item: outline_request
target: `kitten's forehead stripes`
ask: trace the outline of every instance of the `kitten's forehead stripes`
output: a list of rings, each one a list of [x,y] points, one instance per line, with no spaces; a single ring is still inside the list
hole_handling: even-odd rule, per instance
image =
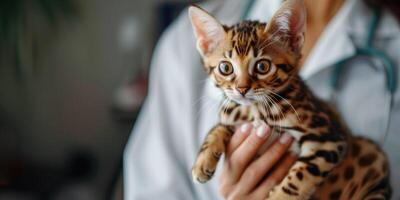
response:
[[[247,56],[251,49],[253,50],[253,55],[256,56],[259,54],[259,50],[261,42],[258,40],[260,39],[258,34],[264,32],[265,30],[266,25],[265,23],[261,23],[257,21],[244,21],[232,27],[227,27],[227,32],[231,32],[231,43],[232,47],[236,52],[238,56],[242,57]]]
[[[240,59],[253,58],[257,58],[263,55],[268,55],[268,47],[271,42],[271,35],[266,32],[266,28],[267,24],[256,21],[245,21],[230,27],[224,25],[224,29],[229,36],[230,44],[230,48],[223,53],[223,57],[226,59],[233,59],[233,57],[237,57]],[[288,74],[292,74],[296,69],[293,65],[282,63],[274,65],[278,68],[270,77],[275,77],[275,79],[271,80],[268,77],[265,81],[266,83],[261,85],[268,84],[273,87],[285,84],[288,80]],[[257,77],[252,77],[254,81],[258,81]],[[281,73],[277,71],[283,71],[285,74]],[[280,77],[277,80],[276,77]],[[252,75],[250,71],[248,72]]]
[[[228,59],[228,58],[231,59],[232,59],[232,50],[227,50],[229,51],[224,52],[224,57]]]

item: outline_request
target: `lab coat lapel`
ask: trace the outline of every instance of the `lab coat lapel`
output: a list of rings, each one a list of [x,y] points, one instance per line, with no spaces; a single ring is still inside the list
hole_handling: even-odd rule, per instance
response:
[[[352,55],[355,53],[355,47],[348,33],[349,17],[357,0],[348,0],[333,18],[322,33],[316,44],[310,53],[304,64],[300,73],[301,77],[305,79],[310,77],[320,71],[326,68],[334,65],[337,61]]]
[[[334,66],[338,61],[355,54],[356,46],[364,45],[367,33],[366,30],[370,22],[373,12],[370,8],[366,6],[364,2],[359,0],[347,0],[336,16],[331,21],[321,35],[318,42],[309,55],[301,70],[300,74],[302,78],[307,79],[324,69]],[[400,29],[394,16],[389,12],[384,12],[381,17],[378,29],[376,30],[374,41],[376,43],[383,40],[390,40],[400,37]],[[377,44],[373,44],[378,48]]]

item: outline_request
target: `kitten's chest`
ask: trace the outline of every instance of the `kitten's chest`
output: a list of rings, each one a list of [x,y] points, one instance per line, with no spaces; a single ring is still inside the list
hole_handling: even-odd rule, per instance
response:
[[[235,104],[231,105],[227,105],[222,108],[220,112],[220,123],[227,125],[240,125],[246,122],[254,122],[263,121],[267,123],[267,124],[271,126],[286,127],[290,127],[297,124],[298,120],[297,113],[293,112],[289,109],[279,106],[275,105],[267,105],[255,103],[250,105],[246,106]]]
[[[246,122],[261,123],[262,121],[266,123],[272,127],[272,131],[271,135],[268,140],[259,151],[258,153],[262,154],[283,131],[290,134],[298,141],[299,139],[304,133],[297,131],[289,129],[284,131],[285,127],[290,127],[297,126],[298,122],[298,118],[296,114],[291,112],[283,112],[281,107],[274,106],[270,105],[269,107],[262,105],[253,104],[255,105],[243,106],[238,105],[234,106],[228,106],[222,109],[220,115],[220,122],[226,125],[237,126],[242,124]],[[299,153],[299,144],[294,142],[290,147],[290,151],[294,153]]]

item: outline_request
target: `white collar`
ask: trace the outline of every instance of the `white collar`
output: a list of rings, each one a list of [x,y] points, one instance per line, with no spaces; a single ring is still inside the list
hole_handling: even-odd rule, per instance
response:
[[[347,0],[343,6],[334,17],[327,26],[309,55],[302,68],[300,74],[303,79],[307,79],[318,72],[329,67],[333,67],[338,61],[355,54],[356,49],[355,45],[362,45],[366,39],[367,33],[367,28],[373,15],[373,11],[362,1],[358,0]],[[395,37],[400,37],[400,28],[394,16],[389,12],[383,12],[378,27],[376,31],[374,40],[387,39]]]

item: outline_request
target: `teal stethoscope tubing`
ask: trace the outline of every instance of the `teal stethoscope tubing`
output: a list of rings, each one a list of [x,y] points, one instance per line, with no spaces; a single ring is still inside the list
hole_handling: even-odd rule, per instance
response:
[[[372,17],[369,24],[367,28],[367,37],[364,46],[357,47],[354,55],[350,56],[339,61],[334,65],[334,67],[330,82],[331,87],[333,91],[332,94],[332,98],[333,102],[337,102],[336,97],[339,91],[340,87],[340,78],[346,64],[350,61],[355,59],[359,57],[365,57],[369,59],[375,59],[381,62],[384,68],[384,72],[386,84],[387,97],[386,95],[385,99],[385,105],[384,109],[385,115],[383,121],[384,121],[383,134],[380,140],[382,146],[384,144],[388,135],[389,131],[390,120],[393,103],[393,97],[397,87],[396,67],[387,55],[386,53],[381,50],[374,47],[373,42],[375,35],[381,16],[381,9],[374,9]]]
[[[374,9],[372,17],[367,28],[367,37],[364,46],[356,47],[356,50],[354,54],[341,60],[337,62],[334,66],[333,72],[330,81],[330,85],[332,89],[332,96],[331,98],[333,102],[337,102],[336,97],[339,91],[340,87],[340,78],[342,74],[344,67],[348,62],[357,59],[355,58],[367,57],[371,59],[375,58],[381,62],[384,68],[384,72],[386,84],[387,95],[386,100],[386,104],[384,108],[386,113],[384,121],[384,131],[380,142],[383,145],[388,135],[390,122],[391,113],[393,105],[393,97],[397,87],[396,66],[390,59],[385,52],[374,47],[373,42],[375,35],[381,16],[381,9]],[[256,0],[249,0],[242,14],[242,19],[246,19],[248,16],[253,5]]]
[[[331,81],[331,86],[334,88],[339,88],[339,82],[340,76],[343,70],[344,65],[348,62],[360,56],[367,56],[371,58],[376,58],[380,60],[385,68],[386,84],[387,90],[393,95],[397,88],[397,77],[395,77],[396,73],[395,74],[396,68],[394,64],[384,52],[374,47],[373,46],[373,40],[375,35],[375,31],[379,23],[379,20],[381,16],[381,9],[375,9],[373,14],[372,19],[368,27],[368,35],[365,43],[363,47],[357,47],[355,54],[341,60],[336,63]]]

